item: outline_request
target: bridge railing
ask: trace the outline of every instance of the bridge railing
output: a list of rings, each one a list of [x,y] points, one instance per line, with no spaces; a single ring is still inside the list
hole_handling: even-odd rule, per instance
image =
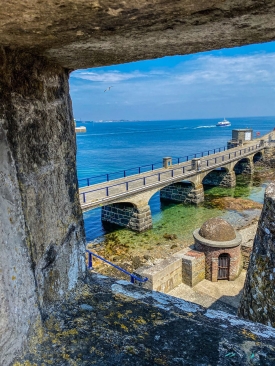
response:
[[[143,278],[139,277],[132,273],[131,273],[120,267],[111,262],[89,250],[85,250],[88,254],[88,267],[89,269],[93,269],[93,256],[108,264],[127,275],[130,276],[130,282],[132,283],[139,282],[140,284],[148,281],[148,279],[147,277]]]
[[[192,163],[187,165],[181,166],[173,166],[165,171],[161,171],[145,176],[121,182],[100,188],[94,189],[84,192],[80,192],[80,197],[82,197],[82,201],[84,204],[88,202],[89,198],[94,202],[111,196],[112,195],[117,195],[138,189],[149,185],[153,185],[160,182],[164,182],[172,178],[182,177],[189,176],[191,171],[198,170],[193,167]],[[227,162],[240,156],[251,153],[261,147],[262,149],[262,145],[256,144],[251,146],[247,147],[234,151],[227,150],[226,154],[219,155],[208,159],[204,158],[201,162],[202,163],[199,170],[208,169],[208,167],[214,167],[217,165],[222,165],[223,162]]]
[[[152,171],[163,167],[163,162],[155,162],[157,163],[148,164],[113,172],[100,175],[92,176],[87,178],[83,178],[78,180],[80,188],[91,185],[110,181],[115,179],[124,178],[128,176],[140,174],[144,173],[148,171]],[[194,158],[204,157],[209,155],[215,153],[227,150],[228,149],[224,146],[213,149],[207,150],[200,152],[191,154],[181,157],[172,157],[173,164],[179,164],[184,162],[189,161]]]

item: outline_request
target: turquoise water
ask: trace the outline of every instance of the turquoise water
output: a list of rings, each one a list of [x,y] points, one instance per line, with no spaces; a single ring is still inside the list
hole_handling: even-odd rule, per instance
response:
[[[77,126],[85,125],[87,132],[83,134],[77,134],[77,167],[79,179],[97,176],[90,181],[95,183],[101,181],[105,177],[97,177],[103,174],[112,173],[126,169],[154,163],[161,165],[163,157],[170,156],[174,158],[225,146],[231,135],[232,128],[252,128],[255,135],[258,131],[262,136],[275,127],[275,117],[239,118],[227,118],[231,122],[231,127],[220,128],[215,125],[220,119],[169,121],[115,122],[77,122]],[[159,236],[165,232],[174,233],[181,237],[188,238],[194,224],[198,225],[210,217],[221,215],[221,210],[210,208],[203,205],[199,207],[179,205],[164,206],[160,204],[158,193],[149,201],[153,217],[154,228],[150,233],[157,242]],[[246,183],[233,190],[228,190],[224,193],[218,188],[213,188],[210,194],[236,196],[250,198],[259,202],[263,201],[264,185],[257,187]],[[84,214],[87,242],[100,237],[106,233],[101,224],[100,215],[100,209],[95,209]],[[123,228],[118,234],[122,236],[134,236],[142,234],[134,234]],[[122,176],[113,174],[111,178]],[[84,181],[79,182],[83,185]]]

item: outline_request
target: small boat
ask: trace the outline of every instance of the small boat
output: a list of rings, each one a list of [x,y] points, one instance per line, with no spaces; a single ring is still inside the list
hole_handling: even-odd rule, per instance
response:
[[[231,123],[227,120],[224,118],[224,120],[217,123],[216,126],[220,127],[231,126]]]

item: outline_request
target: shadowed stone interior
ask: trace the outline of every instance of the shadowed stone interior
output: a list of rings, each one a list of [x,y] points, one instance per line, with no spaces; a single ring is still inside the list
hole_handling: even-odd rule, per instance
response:
[[[236,234],[234,228],[226,221],[220,218],[212,218],[208,220],[201,226],[199,233],[202,237],[209,240],[220,241],[228,241],[233,240],[236,238]]]

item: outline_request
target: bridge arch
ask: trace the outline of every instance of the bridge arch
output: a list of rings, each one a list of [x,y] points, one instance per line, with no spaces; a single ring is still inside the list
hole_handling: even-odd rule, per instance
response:
[[[233,169],[236,175],[244,174],[248,174],[250,175],[252,174],[254,170],[253,157],[247,157],[240,160],[235,164]]]
[[[198,204],[204,201],[204,192],[203,187],[200,182],[196,181],[190,180],[182,180],[166,186],[160,190],[160,200],[163,202],[177,202],[191,204]]]
[[[254,153],[253,159],[253,163],[255,163],[259,161],[263,160],[263,153],[264,152],[261,151],[257,152],[255,155]]]
[[[224,166],[226,167],[221,167],[210,171],[205,173],[203,178],[202,179],[202,185],[205,186],[217,186],[226,187],[230,188],[235,186],[236,184],[236,179],[235,172],[229,167]]]

